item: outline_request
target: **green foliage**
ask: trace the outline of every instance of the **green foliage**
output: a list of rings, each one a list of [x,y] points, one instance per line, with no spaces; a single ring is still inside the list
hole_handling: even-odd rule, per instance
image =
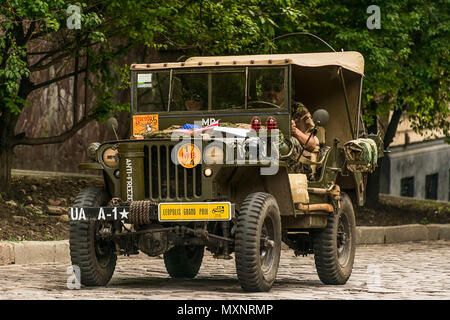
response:
[[[19,114],[21,109],[25,104],[25,100],[17,96],[17,94],[19,87],[19,80],[23,77],[27,77],[30,73],[27,67],[27,62],[23,60],[26,55],[26,48],[23,46],[19,46],[13,38],[11,33],[5,36],[0,38],[0,59],[3,63],[0,69],[0,79],[2,80],[0,86],[0,98],[3,98],[3,104],[15,114]]]
[[[222,1],[216,0],[194,1],[167,0],[161,1],[113,0],[106,2],[87,0],[74,3],[70,0],[9,0],[0,2],[1,16],[0,33],[8,36],[0,38],[0,111],[6,109],[18,115],[25,105],[28,93],[34,89],[33,85],[26,90],[19,90],[24,78],[29,80],[34,70],[42,70],[58,61],[58,56],[51,51],[56,51],[64,55],[69,61],[77,55],[82,58],[89,54],[89,72],[96,80],[88,82],[97,94],[96,119],[102,120],[115,110],[129,110],[129,105],[118,105],[115,98],[117,89],[123,89],[129,81],[122,81],[127,74],[119,65],[118,58],[129,52],[130,47],[183,51],[187,54],[228,54],[259,51],[262,43],[267,43],[283,25],[289,24],[294,30],[302,14],[287,0],[270,0]],[[81,30],[69,30],[66,26],[71,14],[66,12],[67,8],[75,4],[81,8]],[[29,61],[37,61],[31,56],[30,43],[34,41],[44,41],[50,52],[37,56],[46,58],[35,66]]]
[[[23,240],[21,239],[16,237],[12,237],[8,239],[6,239],[6,241],[13,242],[19,242]]]
[[[431,1],[401,0],[379,2],[381,10],[381,29],[370,30],[366,27],[367,7],[379,1],[367,0],[314,0],[305,2],[292,0],[194,0],[190,1],[174,0],[114,0],[106,1],[84,0],[76,2],[69,0],[0,0],[0,51],[0,112],[6,110],[18,115],[26,105],[26,97],[33,89],[32,74],[58,62],[58,54],[52,54],[37,65],[32,65],[36,60],[29,44],[34,41],[45,41],[49,51],[56,50],[65,56],[61,61],[72,61],[77,54],[84,62],[84,57],[89,56],[88,69],[95,80],[89,82],[98,97],[95,109],[97,119],[104,119],[115,110],[128,110],[130,105],[119,105],[117,91],[129,87],[129,72],[118,59],[129,53],[131,48],[176,52],[182,55],[218,55],[251,53],[329,51],[321,42],[303,37],[289,37],[273,42],[272,39],[287,33],[305,31],[319,35],[337,49],[356,50],[364,55],[366,65],[363,98],[368,125],[374,114],[382,115],[399,108],[407,110],[415,130],[420,133],[433,127],[448,133],[449,43],[449,25],[448,0]],[[66,25],[69,14],[65,10],[74,3],[81,8],[81,30],[69,30]]]
[[[0,34],[5,35],[0,38],[0,112],[7,110],[16,115],[27,105],[26,98],[29,92],[33,90],[33,83],[29,84],[27,90],[20,90],[21,83],[29,81],[32,73],[30,42],[36,41],[46,41],[49,51],[53,50],[63,53],[71,53],[67,56],[75,55],[74,46],[64,46],[60,36],[65,36],[69,43],[76,35],[86,36],[96,41],[104,40],[105,35],[99,30],[102,20],[96,12],[81,13],[82,32],[70,32],[65,28],[67,19],[70,15],[65,11],[73,2],[66,0],[48,0],[44,1],[34,0],[1,0],[0,5]],[[81,8],[87,8],[88,2],[78,3]],[[95,2],[89,1],[90,5]],[[49,59],[51,62],[51,54]]]
[[[303,30],[297,31],[309,31],[328,41],[337,50],[343,49],[347,51],[353,50],[361,52],[365,59],[365,75],[362,105],[367,107],[365,119],[370,126],[373,115],[385,115],[398,108],[407,110],[410,119],[416,132],[421,133],[430,129],[438,129],[443,133],[449,135],[450,129],[448,120],[449,114],[448,96],[449,80],[449,48],[450,20],[447,0],[432,1],[410,0],[382,1],[362,0],[316,0],[308,2],[302,9],[307,15],[307,20]],[[327,49],[317,41],[318,45],[310,45],[310,41],[290,38],[276,43],[278,51],[297,49],[304,51],[314,51]],[[378,4],[381,12],[381,29],[369,30],[365,24],[370,15],[366,11],[371,4]]]
[[[212,55],[241,53],[258,51],[262,43],[274,37],[281,21],[289,21],[291,27],[295,29],[300,20],[301,13],[293,7],[291,1],[281,0],[268,0],[221,1],[217,0],[191,1],[170,0],[166,1],[129,1],[115,0],[110,3],[106,16],[117,14],[114,19],[121,30],[126,30],[126,34],[132,43],[143,44],[148,47],[159,50],[185,50],[191,53]]]
[[[120,75],[120,81],[119,88],[122,89],[130,89],[131,87],[131,77],[130,66],[127,64],[124,65],[124,66],[119,69]]]

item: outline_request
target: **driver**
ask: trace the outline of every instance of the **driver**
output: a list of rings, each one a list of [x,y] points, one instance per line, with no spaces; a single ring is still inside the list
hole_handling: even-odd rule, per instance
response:
[[[292,113],[291,127],[292,135],[299,141],[301,145],[305,147],[307,151],[312,152],[319,144],[318,138],[313,134],[311,134],[313,130],[315,126],[314,122],[309,111],[303,103],[294,101],[291,107]],[[311,137],[309,139],[310,133]]]
[[[306,151],[312,152],[319,143],[317,138],[313,135],[307,140],[314,127],[314,123],[308,110],[303,103],[294,101],[291,107],[292,113],[291,130],[294,137],[300,142],[301,146],[306,146]],[[285,100],[286,98],[284,82],[282,77],[272,78],[266,76],[263,78],[262,85],[262,96],[263,100],[282,107],[285,105]]]
[[[300,163],[300,154],[307,158],[311,157],[310,152],[313,152],[319,144],[318,138],[314,135],[313,130],[315,126],[314,122],[309,111],[303,103],[299,102],[293,101],[291,108],[291,113],[292,117],[291,124],[291,130],[294,141],[295,154],[292,160],[291,164],[295,172],[302,172],[307,171],[302,163]],[[262,98],[264,101],[284,107],[286,102],[286,92],[284,82],[284,78],[280,75],[271,77],[268,73],[262,77]]]
[[[185,102],[185,106],[188,112],[189,111],[198,111],[202,109],[203,107],[204,102],[202,98],[198,93],[193,93]]]
[[[285,103],[285,95],[286,97],[283,78],[280,82],[278,79],[263,79],[262,86],[262,98],[263,100],[279,106],[280,108],[284,107]]]
[[[313,152],[319,144],[318,138],[314,135],[313,130],[315,125],[310,113],[303,103],[299,102],[293,102],[291,109],[292,118],[291,123],[291,128],[292,136],[295,138],[294,143],[294,155],[288,162],[289,170],[296,173],[302,173],[311,174],[312,170],[311,167],[300,162],[300,156],[302,155],[307,158],[311,158],[311,152]]]

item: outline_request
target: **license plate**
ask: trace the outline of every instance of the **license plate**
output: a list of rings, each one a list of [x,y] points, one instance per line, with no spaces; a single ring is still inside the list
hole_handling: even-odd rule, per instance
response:
[[[118,207],[70,207],[68,211],[69,216],[69,220],[74,221],[128,221],[128,217],[130,211],[128,206],[122,206]],[[153,217],[156,218],[156,216]]]
[[[231,202],[191,202],[189,203],[160,203],[158,207],[158,213],[159,221],[163,221],[167,222],[172,221],[227,221],[231,219]]]

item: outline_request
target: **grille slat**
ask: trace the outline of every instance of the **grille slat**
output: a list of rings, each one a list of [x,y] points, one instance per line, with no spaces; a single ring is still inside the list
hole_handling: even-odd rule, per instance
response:
[[[150,175],[149,180],[150,178],[150,183],[151,189],[150,194],[152,198],[157,198],[158,196],[158,192],[157,188],[158,184],[157,173],[158,168],[157,167],[157,156],[156,151],[157,147],[155,146],[151,146],[153,147],[149,148],[151,151],[149,157],[149,161],[148,165],[151,169]]]
[[[175,165],[175,195],[178,200],[179,198],[179,194],[178,190],[179,182],[179,166],[177,165]]]
[[[166,189],[167,198],[171,199],[170,192],[171,185],[170,180],[170,168],[171,160],[169,156],[169,148],[167,147],[165,147],[166,155],[165,154],[166,162],[166,177],[167,191]]]
[[[148,148],[150,147],[146,146],[144,148],[144,177],[145,193],[145,198],[150,198],[151,194],[151,181],[150,177],[152,176],[151,170],[151,166],[149,165],[150,161],[149,154],[150,154]]]
[[[196,194],[196,175],[197,167],[194,167],[192,171],[192,179],[193,183],[192,192],[193,195]]]
[[[195,168],[196,172],[195,170],[196,183],[194,191],[196,196],[199,197],[202,195],[202,169],[201,165]]]
[[[169,165],[170,181],[169,196],[171,199],[175,199],[176,197],[176,187],[177,181],[175,177],[176,167],[174,163],[172,161],[170,157],[173,149],[173,145],[168,148],[169,152]]]
[[[185,198],[188,198],[187,183],[187,178],[188,180],[187,174],[187,170],[185,167],[183,171],[184,175],[184,194]]]
[[[157,167],[158,185],[158,189],[160,197],[162,197],[162,189],[161,172],[161,160],[160,147],[157,147]]]

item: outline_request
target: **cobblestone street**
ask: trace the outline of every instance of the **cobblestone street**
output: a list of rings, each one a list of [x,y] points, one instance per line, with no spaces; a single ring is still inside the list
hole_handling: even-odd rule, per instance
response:
[[[269,293],[244,293],[240,288],[235,271],[234,260],[215,260],[207,251],[199,273],[194,280],[171,279],[166,272],[162,258],[136,257],[120,258],[113,278],[107,287],[84,288],[70,291],[67,287],[67,264],[41,264],[0,266],[0,299],[191,299],[361,299],[450,299],[450,241],[441,241],[361,246],[357,247],[355,263],[352,275],[347,284],[343,286],[326,286],[321,283],[316,273],[313,256],[295,257],[292,250],[283,251],[276,283]]]

